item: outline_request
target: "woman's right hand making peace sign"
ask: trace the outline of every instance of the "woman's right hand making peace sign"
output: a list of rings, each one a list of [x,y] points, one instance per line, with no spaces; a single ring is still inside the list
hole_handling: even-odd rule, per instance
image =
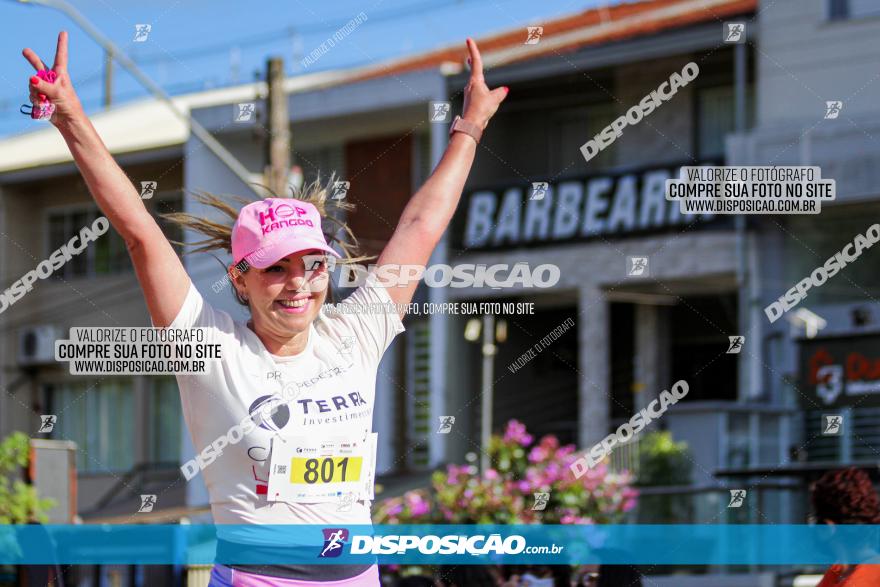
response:
[[[68,36],[66,31],[61,31],[58,36],[57,47],[52,70],[58,76],[53,84],[41,79],[35,75],[30,78],[29,91],[31,103],[39,104],[41,97],[47,97],[55,107],[55,111],[50,120],[58,129],[79,116],[83,116],[83,109],[67,72],[68,50]],[[31,48],[25,48],[22,54],[37,71],[48,69],[36,53]]]
[[[179,257],[146,207],[131,180],[114,159],[85,113],[67,72],[68,34],[63,31],[58,36],[57,49],[52,70],[57,76],[53,84],[34,76],[30,80],[30,95],[32,102],[39,103],[41,94],[47,97],[56,108],[50,120],[61,133],[97,205],[126,243],[154,325],[158,327],[168,326],[179,312],[188,293],[191,282]],[[37,71],[46,70],[46,66],[32,49],[23,49],[23,55]]]

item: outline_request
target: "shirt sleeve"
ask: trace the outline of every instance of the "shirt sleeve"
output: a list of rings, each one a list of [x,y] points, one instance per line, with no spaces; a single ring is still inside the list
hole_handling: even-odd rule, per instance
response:
[[[384,286],[372,286],[368,282],[357,289],[351,295],[338,305],[336,316],[344,322],[355,338],[354,343],[357,347],[355,351],[363,354],[370,364],[377,365],[395,337],[405,330],[395,305]]]
[[[205,300],[194,284],[191,282],[183,305],[177,315],[167,328],[184,329],[200,327],[211,329],[210,336],[216,336],[222,333],[234,334],[234,323],[230,315],[214,308]],[[155,326],[151,319],[151,325]]]

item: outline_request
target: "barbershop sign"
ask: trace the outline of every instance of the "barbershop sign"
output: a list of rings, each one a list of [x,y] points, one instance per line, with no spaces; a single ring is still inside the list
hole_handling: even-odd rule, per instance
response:
[[[851,405],[868,406],[880,405],[880,336],[873,335],[849,337],[803,340],[800,344],[800,390],[805,397],[800,398],[804,407],[831,407]]]
[[[682,215],[679,210],[679,203],[665,200],[665,181],[679,176],[679,166],[653,168],[616,174],[563,179],[556,182],[524,182],[491,189],[476,190],[466,195],[456,218],[456,244],[462,249],[488,249],[613,237],[682,227],[695,221],[703,223],[714,218],[714,214]]]

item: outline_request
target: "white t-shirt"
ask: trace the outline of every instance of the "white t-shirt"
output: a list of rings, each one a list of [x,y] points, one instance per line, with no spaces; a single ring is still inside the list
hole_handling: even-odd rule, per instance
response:
[[[370,501],[355,501],[348,511],[340,511],[337,503],[291,503],[266,500],[270,448],[273,436],[353,435],[371,432],[378,364],[385,350],[404,328],[397,312],[328,312],[326,305],[310,327],[307,347],[298,355],[286,357],[272,356],[246,323],[233,321],[230,315],[209,305],[192,284],[183,306],[169,328],[209,327],[211,343],[222,345],[223,361],[211,363],[206,374],[177,375],[185,419],[197,454],[257,409],[268,399],[281,397],[284,387],[288,401],[271,416],[236,443],[225,447],[220,457],[201,471],[207,486],[215,524],[371,524]],[[362,306],[393,305],[385,288],[362,286],[341,304]],[[297,396],[291,400],[289,390],[296,386]],[[280,378],[268,375],[280,371]]]

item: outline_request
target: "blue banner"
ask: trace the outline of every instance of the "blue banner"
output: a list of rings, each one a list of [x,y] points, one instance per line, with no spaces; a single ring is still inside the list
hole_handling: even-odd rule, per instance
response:
[[[784,525],[402,525],[346,526],[282,525],[266,526],[238,525],[0,525],[0,564],[235,564],[347,564],[377,561],[382,564],[561,564],[754,565],[858,563],[875,554],[880,543],[880,526],[866,525],[830,526]]]

